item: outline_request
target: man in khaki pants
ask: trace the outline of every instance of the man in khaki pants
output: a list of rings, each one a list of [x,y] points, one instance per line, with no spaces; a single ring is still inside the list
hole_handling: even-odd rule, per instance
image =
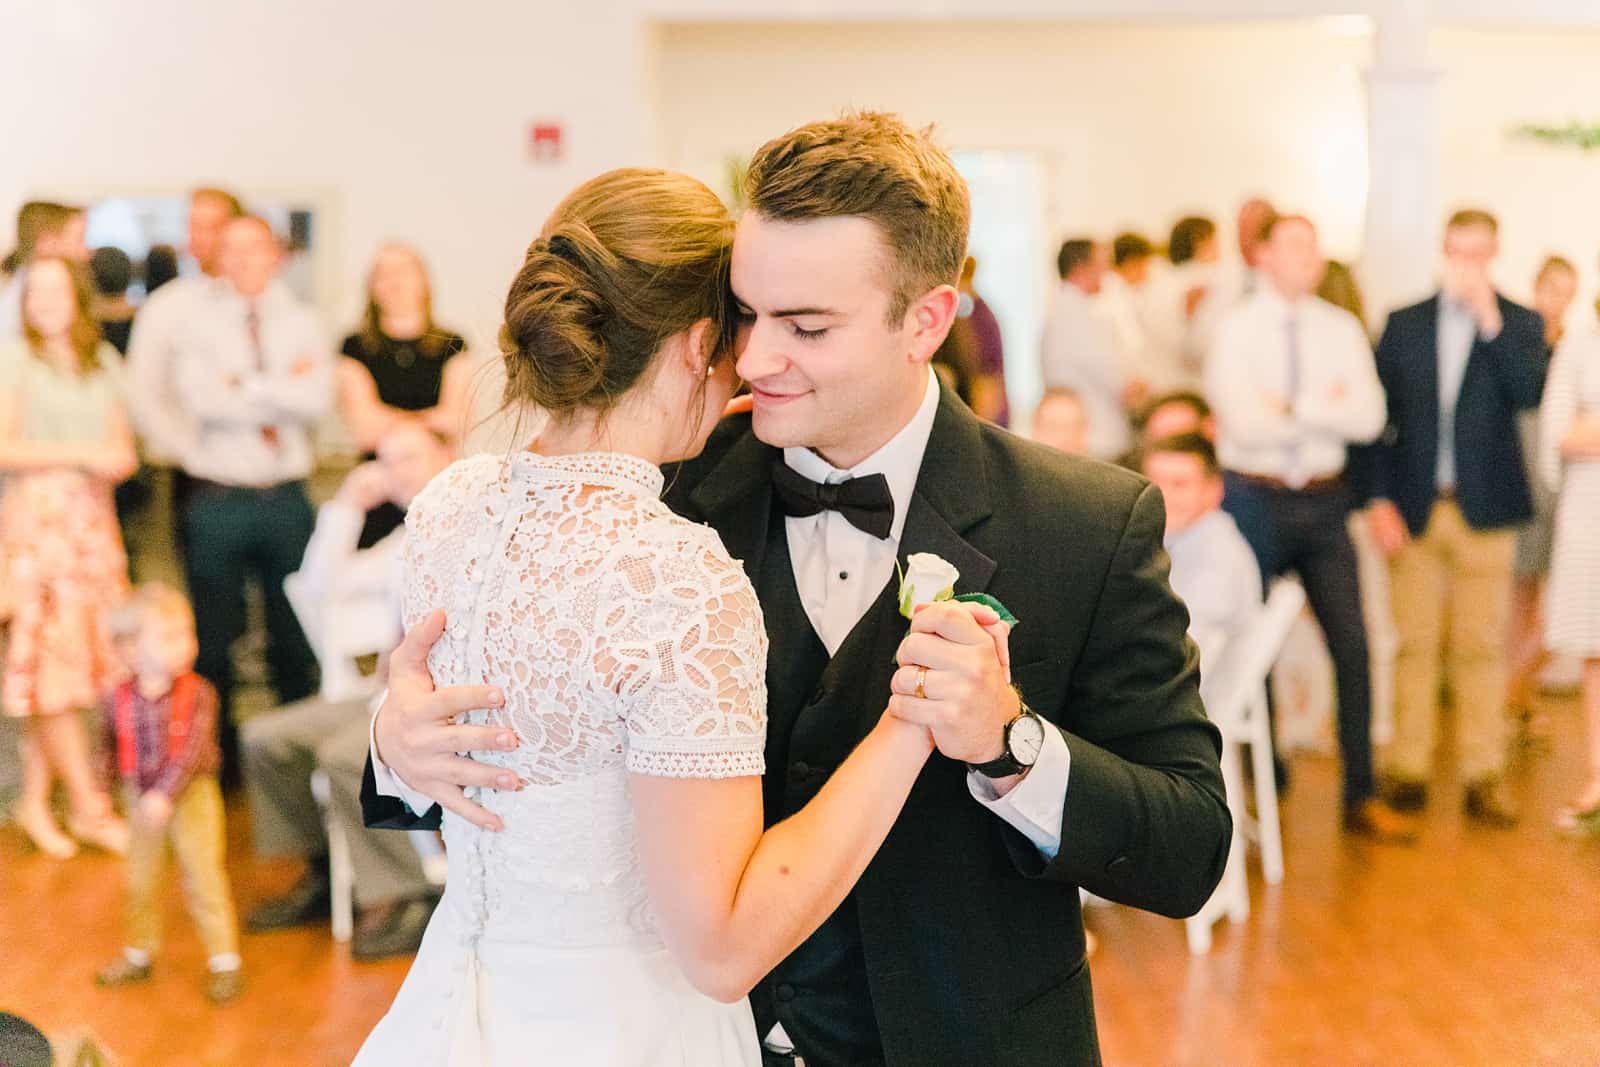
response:
[[[1500,827],[1514,825],[1517,812],[1500,785],[1506,756],[1504,632],[1509,604],[1515,528],[1532,517],[1532,506],[1516,428],[1517,411],[1538,405],[1543,379],[1542,325],[1537,314],[1496,294],[1488,270],[1497,250],[1497,222],[1487,211],[1465,210],[1452,215],[1445,232],[1442,292],[1423,302],[1391,313],[1377,351],[1377,370],[1387,393],[1389,424],[1381,440],[1361,458],[1373,502],[1370,515],[1375,539],[1389,558],[1397,632],[1395,737],[1388,753],[1388,800],[1398,809],[1416,811],[1425,806],[1437,735],[1442,681],[1456,711],[1459,771],[1465,785],[1464,810],[1473,821]]]

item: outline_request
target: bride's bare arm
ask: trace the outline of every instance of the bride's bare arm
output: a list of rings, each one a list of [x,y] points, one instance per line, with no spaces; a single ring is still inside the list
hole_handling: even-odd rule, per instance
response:
[[[927,731],[886,714],[812,801],[798,813],[764,833],[761,780],[754,776],[717,780],[629,776],[645,877],[664,939],[692,983],[705,994],[724,1001],[736,1001],[815,930],[844,899],[884,840],[934,746]]]

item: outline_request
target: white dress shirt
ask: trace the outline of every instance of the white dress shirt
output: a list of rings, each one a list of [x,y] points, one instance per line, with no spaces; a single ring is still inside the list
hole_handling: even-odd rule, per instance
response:
[[[1202,375],[1202,367],[1221,315],[1231,302],[1231,291],[1225,283],[1218,264],[1192,260],[1154,274],[1146,285],[1141,305],[1145,349],[1144,366],[1153,394],[1198,388]],[[1188,309],[1189,295],[1196,290],[1204,290],[1192,315]]]
[[[1141,320],[1141,305],[1145,290],[1129,285],[1116,271],[1106,271],[1099,291],[1090,301],[1101,322],[1104,332],[1111,338],[1125,377],[1151,378],[1145,366],[1145,349],[1144,326]]]
[[[1062,281],[1048,311],[1041,346],[1041,376],[1046,388],[1070,388],[1076,392],[1087,416],[1087,452],[1092,458],[1113,460],[1127,450],[1132,439],[1129,418],[1122,404],[1127,379],[1117,349],[1090,297],[1071,282]]]
[[[820,482],[883,473],[896,506],[890,537],[882,540],[851,525],[837,512],[825,511],[814,516],[786,519],[786,532],[796,584],[809,620],[831,656],[878,597],[892,576],[902,534],[940,399],[937,379],[930,370],[926,396],[912,420],[877,452],[849,471],[840,471],[807,449],[785,449],[784,460],[795,471]],[[968,786],[975,800],[1025,835],[1046,858],[1053,859],[1060,850],[1060,833],[1070,772],[1070,753],[1063,733],[1047,723],[1044,748],[1031,771],[1005,797],[997,797],[989,780],[969,771]],[[401,799],[415,812],[425,812],[434,802],[411,789],[378,759],[374,740],[371,753],[377,792]]]
[[[184,404],[178,390],[177,375],[180,339],[195,320],[204,317],[206,304],[222,298],[227,291],[226,284],[202,274],[174,279],[150,295],[135,317],[127,357],[130,416],[150,459],[165,465],[178,465],[192,449],[196,430],[194,419]]]
[[[177,333],[177,386],[183,409],[193,417],[196,430],[182,457],[183,468],[193,476],[232,486],[263,488],[308,476],[314,463],[311,428],[333,404],[334,353],[314,313],[276,281],[252,303],[230,289],[209,300],[197,301]],[[252,304],[259,324],[259,353],[252,339],[248,324]]]
[[[1205,394],[1217,418],[1219,460],[1228,470],[1280,480],[1294,488],[1344,471],[1347,444],[1370,442],[1383,430],[1387,407],[1366,332],[1354,315],[1313,296],[1289,304],[1270,286],[1227,312],[1219,324],[1205,372]]]
[[[320,665],[322,697],[331,702],[342,702],[372,695],[378,688],[376,676],[362,675],[354,659],[361,656],[392,651],[403,637],[401,602],[405,529],[401,527],[367,549],[357,549],[366,513],[335,498],[321,506],[300,569],[285,579],[285,591]]]
[[[1437,373],[1440,416],[1436,465],[1436,484],[1440,490],[1454,490],[1456,478],[1454,418],[1463,378],[1479,331],[1477,321],[1472,309],[1442,292],[1439,297],[1439,310],[1437,334]]]
[[[1164,543],[1171,560],[1170,583],[1175,593],[1184,601],[1190,616],[1189,634],[1200,652],[1202,699],[1206,697],[1225,647],[1259,614],[1263,603],[1262,582],[1257,559],[1229,513],[1215,509],[1184,529],[1167,535]]]

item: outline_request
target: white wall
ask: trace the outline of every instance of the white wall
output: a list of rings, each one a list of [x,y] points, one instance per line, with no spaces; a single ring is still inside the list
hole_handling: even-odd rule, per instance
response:
[[[339,324],[355,315],[361,276],[372,248],[391,235],[419,243],[435,268],[441,317],[491,343],[506,284],[528,239],[562,192],[599,170],[626,163],[667,162],[720,181],[722,153],[745,151],[782,128],[852,103],[901,109],[918,120],[938,122],[952,146],[1031,148],[1049,156],[1055,178],[1047,215],[1052,229],[1164,228],[1179,209],[1201,208],[1225,217],[1242,194],[1260,190],[1320,215],[1334,253],[1352,253],[1359,231],[1365,120],[1360,74],[1369,53],[1365,19],[1306,17],[1377,10],[1378,0],[1129,0],[998,0],[982,9],[987,20],[928,25],[929,14],[971,18],[979,9],[940,0],[839,0],[824,7],[847,25],[652,26],[651,20],[730,16],[802,19],[820,7],[797,0],[592,0],[583,6],[498,0],[451,6],[422,0],[278,0],[270,5],[171,0],[0,0],[0,239],[16,203],[31,195],[180,190],[203,179],[258,194],[310,195],[329,207],[335,289],[328,309]],[[1566,249],[1592,281],[1600,208],[1588,195],[1600,156],[1504,142],[1500,134],[1512,119],[1589,116],[1600,95],[1599,34],[1491,30],[1439,31],[1434,54],[1442,68],[1446,200],[1482,199],[1506,219],[1506,278],[1513,292],[1546,247]],[[523,146],[529,122],[548,117],[567,123],[568,157],[557,167],[529,164]],[[1519,21],[1600,24],[1600,5],[1584,0],[1523,0],[1513,10]],[[1507,18],[1508,4],[1434,0],[1434,15],[1481,23]],[[1115,23],[1035,21],[1073,13],[1142,19]],[[1206,26],[1173,21],[1202,9],[1237,21]]]
[[[401,237],[419,244],[434,268],[440,316],[490,344],[509,278],[544,215],[566,189],[596,172],[645,157],[651,121],[642,107],[647,31],[628,6],[597,0],[581,5],[494,3],[449,5],[421,0],[282,0],[259,4],[148,0],[127,4],[89,0],[0,0],[0,216],[27,196],[102,191],[181,191],[200,179],[254,194],[310,195],[334,211],[321,237],[333,240],[339,290],[329,310],[342,320],[354,319],[367,258],[384,238]],[[534,166],[523,151],[528,123],[547,116],[568,122],[568,157],[558,166]]]

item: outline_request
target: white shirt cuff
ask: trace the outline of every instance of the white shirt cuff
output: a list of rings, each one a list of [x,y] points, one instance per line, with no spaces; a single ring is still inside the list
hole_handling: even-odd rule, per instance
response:
[[[375,740],[375,724],[378,710],[387,694],[386,690],[373,700],[373,713],[369,721],[369,753],[373,769],[376,792],[380,795],[400,799],[414,814],[423,815],[436,804],[431,798],[410,788],[399,775],[380,760]]]
[[[1060,836],[1070,772],[1071,755],[1064,736],[1058,728],[1047,722],[1043,747],[1031,771],[1005,797],[998,796],[991,782],[980,773],[968,771],[968,787],[974,799],[1027,837],[1046,860],[1055,860],[1061,845]]]

